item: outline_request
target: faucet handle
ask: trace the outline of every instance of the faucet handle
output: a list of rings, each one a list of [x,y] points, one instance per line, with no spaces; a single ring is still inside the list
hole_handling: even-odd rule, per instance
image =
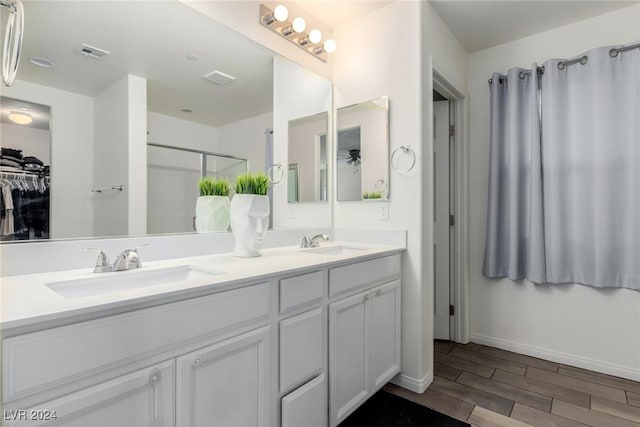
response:
[[[135,247],[134,247],[133,251],[137,252],[138,249],[146,247],[150,247],[151,245],[149,243],[145,243],[140,245],[139,245]]]
[[[84,248],[84,251],[96,251],[98,254],[94,270],[94,273],[107,272],[113,271],[113,268],[109,261],[107,256],[102,250],[95,248]]]
[[[305,236],[303,236],[300,246],[300,248],[307,248],[309,247],[309,243],[307,237]]]

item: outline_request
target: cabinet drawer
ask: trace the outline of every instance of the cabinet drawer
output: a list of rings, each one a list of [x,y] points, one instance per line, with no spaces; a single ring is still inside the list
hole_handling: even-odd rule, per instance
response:
[[[319,307],[280,322],[280,391],[283,393],[321,372],[323,368],[324,354],[323,350],[325,317],[323,308]]]
[[[324,373],[286,396],[282,400],[282,427],[310,427],[327,426],[327,395],[326,376]]]
[[[10,401],[27,395],[46,390],[99,373],[166,351],[175,350],[191,342],[218,334],[230,332],[241,325],[247,325],[268,319],[269,310],[270,286],[266,283],[225,292],[103,318],[18,336],[3,340],[3,383],[4,401]]]
[[[280,313],[285,313],[304,306],[320,302],[322,300],[324,292],[324,273],[320,271],[280,280]]]
[[[329,272],[329,297],[331,297],[371,285],[375,285],[398,278],[400,274],[400,254],[393,255],[348,265],[331,269]]]

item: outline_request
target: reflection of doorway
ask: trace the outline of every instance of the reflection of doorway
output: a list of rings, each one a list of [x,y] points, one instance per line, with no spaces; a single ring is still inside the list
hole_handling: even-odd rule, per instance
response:
[[[298,183],[299,167],[298,163],[293,163],[288,165],[288,174],[287,178],[288,186],[288,202],[291,203],[298,202],[299,200],[298,187]]]
[[[337,159],[337,201],[357,201],[362,200],[361,175],[361,129],[359,125],[357,127],[342,129],[338,130]]]

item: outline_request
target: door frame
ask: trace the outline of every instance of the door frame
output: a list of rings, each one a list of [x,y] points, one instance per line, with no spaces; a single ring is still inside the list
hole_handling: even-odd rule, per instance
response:
[[[455,223],[452,242],[454,249],[451,253],[453,257],[450,288],[452,297],[451,301],[455,308],[451,337],[451,341],[468,344],[470,335],[469,294],[469,183],[468,179],[469,151],[468,124],[468,98],[440,71],[436,65],[432,64],[433,89],[437,91],[450,101],[450,121],[455,129],[453,138],[454,150],[454,156],[453,163],[455,167],[454,176],[454,211]]]

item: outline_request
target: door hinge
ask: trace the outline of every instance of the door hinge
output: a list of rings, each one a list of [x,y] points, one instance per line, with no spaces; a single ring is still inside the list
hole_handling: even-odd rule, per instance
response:
[[[450,305],[449,308],[449,314],[450,316],[454,316],[455,314],[455,307],[452,305]]]
[[[455,136],[455,127],[454,125],[450,125],[449,128],[449,136],[451,137]]]
[[[449,215],[449,224],[450,226],[454,226],[455,222],[455,220],[454,215]]]

